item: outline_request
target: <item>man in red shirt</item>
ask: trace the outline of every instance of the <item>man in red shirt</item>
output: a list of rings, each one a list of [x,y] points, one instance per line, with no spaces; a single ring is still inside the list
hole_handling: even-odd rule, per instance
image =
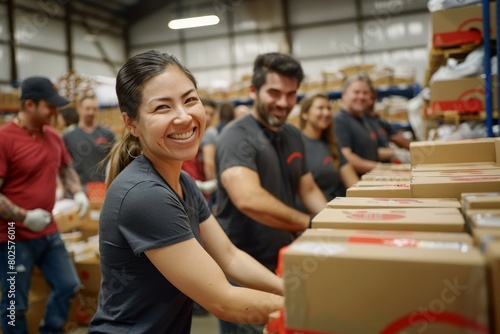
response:
[[[55,202],[57,176],[59,176],[66,188],[80,207],[80,216],[85,215],[89,202],[81,187],[77,173],[70,165],[71,159],[60,136],[49,124],[51,119],[57,112],[57,108],[65,105],[69,102],[58,94],[53,84],[45,77],[31,77],[24,80],[21,85],[21,109],[13,120],[0,128],[0,199],[0,282],[2,289],[0,312],[2,329],[5,334],[16,333],[27,333],[25,315],[28,308],[28,294],[33,267],[38,266],[52,290],[47,302],[45,316],[40,326],[40,333],[63,333],[63,327],[68,314],[71,298],[79,288],[80,283],[74,267],[66,250],[51,213]]]

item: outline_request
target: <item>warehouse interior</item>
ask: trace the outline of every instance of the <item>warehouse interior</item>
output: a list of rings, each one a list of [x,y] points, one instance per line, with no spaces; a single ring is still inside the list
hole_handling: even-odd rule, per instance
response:
[[[220,104],[254,106],[249,91],[255,57],[266,52],[289,54],[301,63],[305,76],[297,93],[297,103],[287,121],[299,127],[300,100],[319,92],[327,96],[333,114],[341,111],[343,90],[348,79],[358,75],[368,77],[375,92],[374,111],[411,145],[405,149],[392,145],[395,155],[364,175],[343,196],[329,201],[327,206],[311,220],[310,228],[281,255],[285,278],[285,312],[272,314],[264,333],[407,333],[500,333],[500,141],[497,62],[497,1],[454,0],[173,0],[0,0],[0,127],[14,121],[20,109],[20,87],[24,79],[34,76],[48,77],[73,108],[86,96],[93,96],[98,103],[97,123],[111,130],[117,139],[123,136],[125,127],[115,90],[117,72],[129,57],[151,49],[175,55],[196,77],[199,95]],[[86,191],[91,205],[85,218],[79,219],[75,212],[63,213],[58,223],[67,240],[84,288],[72,304],[65,333],[83,334],[96,310],[101,277],[97,235],[99,215],[106,192],[104,183]],[[40,272],[34,271],[28,318],[29,333],[37,333],[50,290]],[[218,320],[212,314],[194,315],[191,334],[219,334]],[[218,24],[186,29],[169,29],[171,20],[210,15],[218,16]],[[377,291],[396,291],[382,307]],[[62,133],[63,129],[55,117],[50,124]],[[484,32],[485,13],[489,15],[490,30]],[[338,286],[352,284],[351,289],[335,289],[325,282]],[[290,268],[298,268],[307,274],[299,275]],[[333,268],[353,274],[339,274]]]

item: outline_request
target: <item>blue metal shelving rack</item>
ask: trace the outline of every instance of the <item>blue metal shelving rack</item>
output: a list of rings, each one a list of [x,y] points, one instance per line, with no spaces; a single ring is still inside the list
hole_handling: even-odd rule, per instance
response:
[[[491,65],[490,61],[491,57],[490,38],[490,0],[482,0],[483,10],[483,41],[485,53],[484,62],[485,76],[485,90],[486,94],[485,99],[486,115],[487,137],[493,137],[493,107],[492,84],[495,84],[497,88],[497,100],[500,104],[500,75],[497,74],[495,83],[492,83],[491,69]],[[496,19],[496,26],[494,28],[496,32],[496,45],[497,55],[500,48],[500,20]],[[496,18],[500,17],[500,0],[496,0]],[[499,114],[498,112],[500,120],[500,111]]]

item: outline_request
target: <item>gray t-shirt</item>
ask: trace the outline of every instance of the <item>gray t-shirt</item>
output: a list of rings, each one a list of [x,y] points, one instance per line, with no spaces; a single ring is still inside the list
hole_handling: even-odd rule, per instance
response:
[[[82,184],[97,181],[103,182],[105,179],[104,163],[101,165],[99,163],[104,160],[111,149],[115,139],[115,135],[111,130],[99,125],[90,133],[86,132],[78,126],[63,135],[63,139],[73,160],[72,164],[79,176]],[[103,166],[102,169],[98,166]]]
[[[347,162],[339,147],[339,152],[340,158],[339,165],[337,169],[334,168],[333,159],[330,152],[328,144],[322,140],[311,139],[304,135],[303,135],[306,151],[306,160],[309,168],[317,184],[324,194],[328,201],[329,201],[338,196],[345,196],[346,190],[340,177],[340,168],[346,164]]]
[[[284,124],[276,134],[262,127],[253,116],[248,115],[227,125],[221,132],[216,149],[216,169],[218,173],[218,181],[221,186],[220,175],[228,168],[236,166],[243,166],[255,171],[259,175],[261,186],[278,199],[290,207],[294,207],[300,178],[308,172],[304,158],[305,154],[303,142],[299,130],[292,125]],[[269,269],[274,270],[277,265],[278,252],[282,247],[291,243],[295,238],[295,234],[289,231],[272,228],[255,221],[237,209],[231,201],[227,192],[224,187],[220,186],[217,197],[217,219],[233,243],[239,248],[248,253]]]
[[[378,146],[377,135],[365,117],[358,118],[343,110],[341,110],[334,115],[335,127],[335,134],[340,143],[341,147],[351,148],[352,152],[365,159],[374,161],[378,161]]]
[[[200,145],[202,147],[206,145],[211,145],[209,144],[215,145],[217,140],[218,134],[219,134],[217,128],[213,127],[206,128],[206,129]]]
[[[156,268],[144,253],[145,251],[160,248],[187,240],[194,237],[202,244],[199,228],[199,224],[209,218],[210,212],[204,199],[191,177],[183,171],[180,178],[184,199],[180,198],[157,172],[146,157],[140,156],[122,171],[108,189],[101,213],[99,224],[100,261],[102,274],[102,281],[97,312],[89,327],[89,333],[176,333],[189,334],[191,323],[192,300],[170,283]]]

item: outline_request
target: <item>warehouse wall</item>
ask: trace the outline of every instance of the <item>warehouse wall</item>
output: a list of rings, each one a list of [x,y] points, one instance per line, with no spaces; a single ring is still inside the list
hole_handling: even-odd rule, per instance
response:
[[[270,51],[286,51],[290,48],[295,56],[301,61],[307,74],[319,74],[324,68],[337,69],[345,65],[363,62],[370,62],[390,66],[407,65],[415,67],[418,81],[422,81],[427,60],[427,48],[430,15],[427,10],[425,1],[395,0],[308,0],[243,0],[223,1],[232,5],[224,5],[222,1],[185,0],[177,1],[131,27],[130,40],[132,54],[154,48],[175,54],[196,76],[202,88],[240,80],[242,74],[250,74],[252,61],[258,53]],[[174,18],[216,13],[222,20],[217,26],[175,31],[169,29],[166,24]],[[287,40],[287,30],[291,34]]]
[[[126,58],[123,37],[123,32],[114,25],[112,20],[105,21],[106,17],[97,18],[79,11],[72,14],[71,25],[71,46],[67,45],[66,29],[64,17],[65,9],[53,0],[40,1],[26,0],[15,0],[14,17],[18,76],[17,80],[21,80],[28,76],[37,75],[47,76],[55,80],[69,70],[68,51],[72,50],[73,70],[80,74],[97,75],[115,77],[117,70]],[[10,56],[9,43],[8,15],[6,2],[0,2],[0,64],[0,85],[7,86],[11,83],[11,74],[10,69],[13,61]],[[89,31],[99,31],[99,34],[90,34]]]
[[[383,65],[412,65],[417,71],[417,79],[421,82],[427,59],[427,43],[429,31],[429,14],[426,8],[426,1],[396,0],[226,0],[185,0],[172,2],[163,9],[131,26],[129,31],[131,54],[154,48],[174,53],[195,73],[201,87],[217,86],[240,80],[241,75],[251,73],[251,64],[257,54],[269,51],[291,51],[302,62],[307,74],[318,74],[325,68],[336,69],[352,63],[373,62]],[[114,77],[118,68],[126,59],[123,32],[115,20],[95,15],[73,14],[71,28],[72,45],[68,48],[65,32],[64,9],[53,0],[38,1],[28,0],[16,0],[14,13],[17,54],[18,80],[31,75],[44,75],[55,79],[68,71],[68,50],[73,52],[73,69],[80,74],[100,75]],[[6,1],[0,1],[0,85],[10,85],[10,70],[12,62],[10,58],[7,8]],[[220,16],[222,22],[215,26],[179,31],[170,30],[167,26],[168,21],[174,18],[215,13]],[[89,34],[89,29],[100,30],[99,34]]]

